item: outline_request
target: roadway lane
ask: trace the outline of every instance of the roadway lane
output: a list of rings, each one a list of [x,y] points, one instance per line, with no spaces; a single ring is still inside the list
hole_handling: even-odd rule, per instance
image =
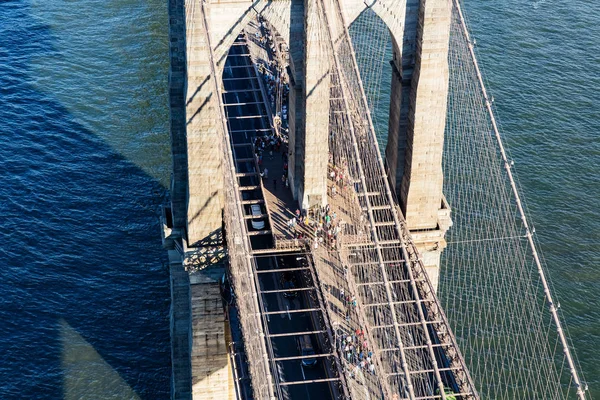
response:
[[[300,289],[313,287],[313,283],[306,271],[293,271],[295,286],[298,290],[295,295],[285,292],[287,296],[282,293],[262,294],[266,311],[283,313],[268,316],[268,333],[273,335],[300,332],[310,332],[324,329],[316,324],[319,320],[318,315],[321,311],[293,312],[297,310],[311,309],[311,302],[309,297],[314,290],[308,291]],[[317,363],[313,366],[303,366],[301,358],[276,362],[281,382],[290,382],[307,381],[328,378],[324,363],[322,358],[316,357]],[[294,399],[332,399],[328,382],[284,386],[283,391],[287,398]],[[270,338],[275,357],[296,357],[301,355],[299,344],[299,335]],[[285,268],[294,268],[296,255],[283,257],[276,256],[256,257],[257,271],[271,270]],[[271,272],[259,274],[260,291],[283,290],[286,278],[283,272]],[[310,340],[316,354],[324,353],[315,334],[309,334]]]
[[[235,159],[244,161],[236,161],[236,173],[256,173],[256,164],[248,159],[253,159],[252,148],[248,146],[256,135],[267,135],[271,133],[270,124],[256,75],[250,58],[242,55],[249,53],[246,46],[234,45],[226,62],[223,75],[224,100]],[[263,312],[283,312],[278,314],[266,315],[267,323],[265,330],[270,335],[323,330],[322,310],[315,311],[293,312],[297,310],[309,309],[317,304],[314,290],[301,290],[313,286],[311,275],[306,271],[293,271],[294,288],[298,289],[295,295],[283,292],[262,294],[264,306]],[[329,378],[332,362],[317,356],[315,366],[303,365],[302,359],[276,361],[274,366],[281,382],[301,382]],[[270,256],[254,257],[258,280],[259,291],[275,291],[284,289],[285,281],[290,279],[290,274],[282,272],[261,273],[260,271],[294,267],[297,262],[295,254],[291,256]],[[332,385],[338,383],[320,382],[281,386],[285,399],[334,399]],[[298,357],[301,351],[299,347],[299,335],[269,337],[266,344],[271,347],[275,358],[288,357]],[[252,245],[254,249],[271,247],[273,238],[269,235],[251,236]],[[317,355],[323,353],[323,335],[310,334],[310,342]],[[243,200],[257,200],[264,199],[263,192],[259,189],[248,191],[242,191]],[[240,177],[240,186],[250,186],[258,184],[259,177]],[[250,214],[249,205],[244,205],[246,214]],[[248,230],[253,231],[250,220],[248,220]],[[265,229],[269,229],[267,218]]]
[[[245,56],[247,50],[246,46],[234,45],[231,49],[223,73],[224,102],[231,142],[232,142],[236,172],[250,175],[238,178],[240,187],[257,188],[250,190],[242,190],[241,197],[244,201],[257,200],[264,200],[264,195],[260,186],[260,175],[251,176],[252,173],[260,173],[255,162],[251,144],[254,137],[270,134],[270,127],[264,104],[260,95],[258,81],[249,57]],[[272,236],[268,233],[265,241],[262,235],[254,236],[250,238],[253,249],[268,248],[272,246]],[[251,204],[244,204],[245,215],[251,215]],[[250,219],[246,220],[248,232],[255,232]],[[269,220],[264,217],[265,226],[262,230],[266,231],[270,230]],[[266,214],[264,203],[259,205],[262,214]]]

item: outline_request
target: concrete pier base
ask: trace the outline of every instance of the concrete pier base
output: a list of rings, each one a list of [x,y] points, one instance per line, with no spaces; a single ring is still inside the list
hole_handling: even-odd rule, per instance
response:
[[[229,356],[228,345],[231,340],[231,335],[228,322],[226,318],[220,293],[219,280],[225,270],[222,266],[214,266],[204,270],[190,275],[192,330],[191,367],[192,383],[192,399],[197,400],[234,400],[236,395],[232,367]]]
[[[171,294],[171,347],[172,369],[171,396],[172,400],[235,400],[235,387],[228,349],[231,338],[229,323],[226,319],[220,292],[219,281],[225,269],[220,265],[210,267],[198,272],[190,273],[184,269],[182,258],[177,250],[169,250]]]

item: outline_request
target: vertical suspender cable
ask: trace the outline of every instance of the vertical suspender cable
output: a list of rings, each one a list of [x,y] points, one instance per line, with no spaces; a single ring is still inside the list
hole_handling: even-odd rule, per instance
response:
[[[585,400],[585,393],[576,368],[558,313],[557,308],[554,304],[546,276],[534,243],[532,234],[528,224],[517,187],[511,171],[511,166],[506,154],[501,137],[487,93],[476,57],[461,8],[459,0],[454,0],[454,4],[457,10],[464,34],[468,44],[470,54],[477,76],[494,132],[515,199],[516,204],[523,224],[526,231],[526,236],[531,247],[532,254],[544,289],[544,293],[564,351],[578,396],[581,400]]]

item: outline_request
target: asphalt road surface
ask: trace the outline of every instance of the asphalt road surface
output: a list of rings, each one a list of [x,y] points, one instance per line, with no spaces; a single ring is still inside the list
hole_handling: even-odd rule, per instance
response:
[[[313,286],[311,275],[305,270],[282,272],[277,271],[264,273],[260,271],[284,268],[296,268],[298,255],[268,256],[256,257],[255,261],[260,291],[270,291],[294,288],[299,290],[289,292],[264,293],[262,298],[264,307],[263,312],[283,312],[278,314],[267,315],[266,333],[272,335],[323,330],[321,310],[315,311],[293,312],[315,307],[314,290],[301,290]],[[251,143],[254,136],[270,134],[270,125],[258,81],[261,77],[257,77],[250,58],[242,55],[249,53],[245,45],[234,45],[231,50],[223,72],[224,100],[235,159],[253,159],[252,148],[242,144]],[[309,381],[333,377],[331,371],[331,358],[315,357],[316,364],[311,366],[311,359],[296,359],[276,361],[273,365],[280,382],[297,382],[301,384],[281,385],[284,399],[335,399],[337,382],[327,382],[307,383]],[[269,337],[266,345],[271,347],[274,358],[297,357],[301,355],[299,335]],[[316,354],[328,353],[329,349],[323,350],[323,335],[309,334],[310,343]],[[259,235],[251,238],[253,248],[268,248],[272,242],[271,235]],[[237,173],[255,172],[255,165],[253,161],[236,162]],[[242,192],[242,198],[246,200],[263,199],[260,189]],[[245,177],[240,179],[240,186],[257,186],[259,177]],[[249,206],[244,205],[246,214],[250,214]],[[248,221],[249,232],[253,230],[249,219]],[[270,229],[265,218],[265,230]],[[242,367],[242,376],[246,373]]]

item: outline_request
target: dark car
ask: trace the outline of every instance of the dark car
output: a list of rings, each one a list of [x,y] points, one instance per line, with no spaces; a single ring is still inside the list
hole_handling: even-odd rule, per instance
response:
[[[287,298],[294,298],[298,296],[298,292],[292,289],[297,289],[297,283],[296,278],[293,272],[284,272],[282,275],[282,286],[285,291],[282,295]]]
[[[314,349],[312,343],[310,335],[303,335],[298,337],[298,346],[300,355],[308,358],[303,358],[301,362],[302,366],[307,367],[314,367],[317,363],[317,359],[308,357],[309,356],[313,356],[316,354]]]

